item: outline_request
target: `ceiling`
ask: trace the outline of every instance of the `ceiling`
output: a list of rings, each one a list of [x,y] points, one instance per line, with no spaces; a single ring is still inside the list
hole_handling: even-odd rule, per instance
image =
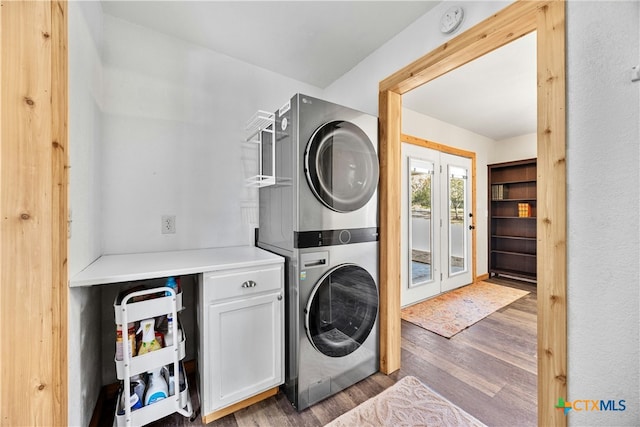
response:
[[[108,14],[208,48],[246,62],[324,89],[421,16],[437,5],[438,1],[135,1],[116,1],[102,0],[103,11]],[[481,58],[427,84],[403,97],[403,106],[496,140],[534,132],[536,127],[535,38],[529,36]]]
[[[536,40],[534,32],[438,78],[403,96],[403,106],[410,109],[472,131],[497,141],[513,137],[536,132],[537,123]]]
[[[348,71],[379,47],[437,4],[433,1],[106,1],[102,0],[103,12],[194,43],[224,54],[319,87],[324,88]]]

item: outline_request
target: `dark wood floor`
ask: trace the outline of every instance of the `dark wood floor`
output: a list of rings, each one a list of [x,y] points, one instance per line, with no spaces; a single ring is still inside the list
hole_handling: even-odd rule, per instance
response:
[[[261,426],[322,426],[352,408],[383,391],[404,376],[412,375],[418,378],[434,390],[489,426],[537,426],[536,293],[535,285],[503,279],[491,278],[492,282],[527,290],[531,293],[498,311],[451,338],[447,339],[402,320],[402,369],[388,376],[378,373],[343,391],[299,413],[293,409],[282,393],[250,407],[208,424],[211,427]],[[153,426],[202,426],[199,416],[194,422],[177,415],[157,421]],[[112,418],[105,416],[100,424],[111,426]],[[195,391],[193,395],[194,406],[199,406]],[[196,378],[191,378],[192,386]]]

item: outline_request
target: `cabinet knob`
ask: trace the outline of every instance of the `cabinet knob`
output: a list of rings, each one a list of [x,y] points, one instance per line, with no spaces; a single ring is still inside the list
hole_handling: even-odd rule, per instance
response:
[[[282,300],[282,296],[280,293],[277,297],[278,302],[279,301]]]
[[[248,280],[248,281],[243,282],[241,286],[244,288],[252,288],[256,286],[257,284],[256,282],[252,280]]]

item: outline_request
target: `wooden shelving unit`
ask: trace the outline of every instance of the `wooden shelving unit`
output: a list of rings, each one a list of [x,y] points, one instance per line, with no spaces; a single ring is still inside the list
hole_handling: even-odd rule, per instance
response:
[[[536,159],[525,160],[488,165],[490,223],[489,228],[489,275],[507,275],[532,280],[536,280]]]

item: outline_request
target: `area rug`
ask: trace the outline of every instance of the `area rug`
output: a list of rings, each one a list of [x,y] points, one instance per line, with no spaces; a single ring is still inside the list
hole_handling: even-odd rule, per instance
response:
[[[529,292],[482,281],[459,288],[401,310],[401,317],[405,320],[449,339],[456,334],[481,320],[497,310],[528,294]]]
[[[419,380],[412,376],[407,376],[398,381],[394,385],[330,422],[326,427],[341,427],[424,426],[466,426],[481,427],[485,425],[426,386]]]

